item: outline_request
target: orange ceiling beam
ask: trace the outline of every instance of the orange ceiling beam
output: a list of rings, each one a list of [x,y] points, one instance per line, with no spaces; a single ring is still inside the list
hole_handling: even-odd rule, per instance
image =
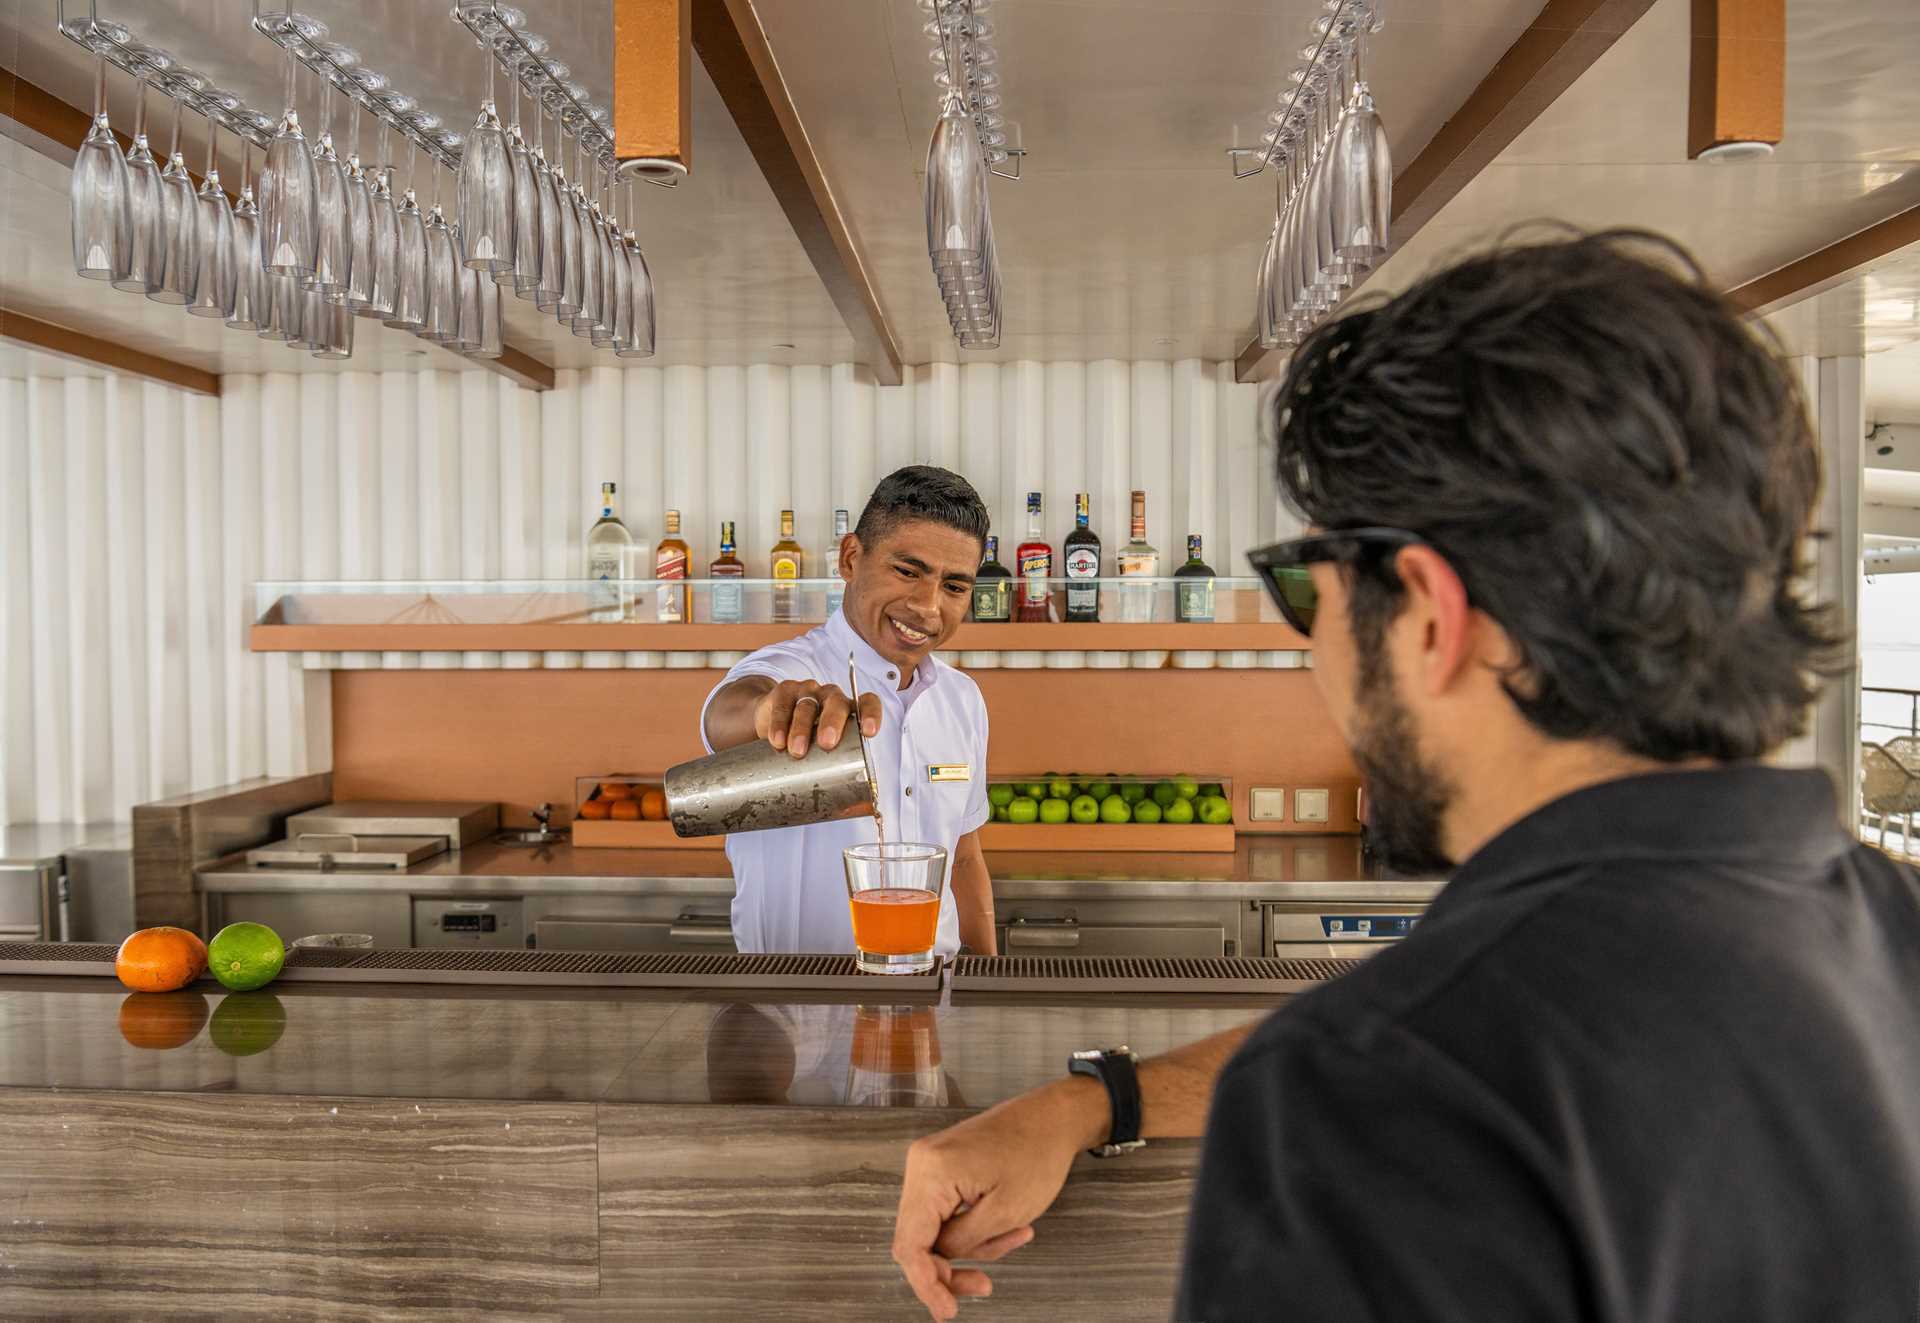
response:
[[[692,164],[692,29],[690,0],[614,0],[613,18],[614,118],[614,153],[621,161],[668,162],[690,172]]]
[[[1786,41],[1785,0],[1692,0],[1688,152],[1691,160],[1712,148],[1740,142],[1779,143],[1784,133]]]

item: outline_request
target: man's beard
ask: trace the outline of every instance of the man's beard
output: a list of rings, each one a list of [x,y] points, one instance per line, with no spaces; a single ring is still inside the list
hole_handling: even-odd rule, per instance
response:
[[[1442,820],[1455,792],[1443,774],[1421,758],[1409,709],[1401,702],[1382,646],[1361,650],[1351,751],[1364,780],[1369,840],[1387,869],[1404,873],[1449,872],[1454,865],[1441,844]]]

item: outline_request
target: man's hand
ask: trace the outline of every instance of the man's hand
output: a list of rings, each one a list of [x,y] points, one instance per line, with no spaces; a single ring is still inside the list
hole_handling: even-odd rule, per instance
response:
[[[1061,1080],[992,1108],[949,1129],[914,1141],[908,1152],[892,1254],[915,1293],[936,1321],[955,1318],[959,1298],[991,1295],[992,1283],[984,1271],[953,1266],[956,1260],[994,1262],[1033,1240],[1033,1223],[1057,1198],[1076,1154],[1103,1141],[1112,1122],[1104,1087],[1089,1078],[1075,1077]]]
[[[839,745],[852,713],[852,702],[840,688],[807,680],[777,682],[760,697],[752,710],[755,736],[769,741],[775,749],[785,749],[795,759],[803,758],[812,744],[831,751]],[[860,697],[860,732],[867,739],[878,733],[883,710],[878,695],[869,693]]]

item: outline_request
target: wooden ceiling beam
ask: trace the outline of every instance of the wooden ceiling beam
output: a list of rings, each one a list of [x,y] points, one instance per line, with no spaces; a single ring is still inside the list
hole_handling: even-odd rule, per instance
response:
[[[218,375],[81,332],[0,308],[0,338],[41,352],[106,368],[116,373],[138,377],[198,394],[217,397],[221,392],[221,381]]]
[[[1532,22],[1442,126],[1425,148],[1394,177],[1390,238],[1394,249],[1404,245],[1491,163],[1650,8],[1654,0],[1547,0]],[[1262,349],[1255,334],[1236,359],[1236,380],[1246,382],[1274,375],[1288,352],[1283,349]],[[1356,277],[1356,288],[1369,273]]]
[[[881,385],[899,385],[903,378],[901,353],[855,238],[827,181],[787,89],[751,0],[691,0],[692,42],[744,140],[854,340],[857,354]]]
[[[1742,311],[1754,316],[1764,316],[1846,283],[1884,259],[1914,245],[1920,245],[1920,205],[1900,211],[1879,222],[1727,291],[1727,298]]]
[[[1778,144],[1784,132],[1786,41],[1785,0],[1692,0],[1691,22],[1688,157],[1693,160],[1714,149],[1745,143]]]
[[[642,173],[655,176],[689,173],[692,163],[692,87],[691,0],[614,0],[613,24],[614,88],[613,131],[615,156],[622,162],[642,162]]]

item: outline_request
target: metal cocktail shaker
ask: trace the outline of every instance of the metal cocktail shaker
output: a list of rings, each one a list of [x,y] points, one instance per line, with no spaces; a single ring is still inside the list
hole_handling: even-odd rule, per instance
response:
[[[875,806],[874,778],[856,724],[850,723],[837,747],[828,751],[814,743],[800,760],[762,740],[740,745],[671,768],[665,773],[664,788],[668,816],[678,837],[694,837],[762,830],[874,815]]]

